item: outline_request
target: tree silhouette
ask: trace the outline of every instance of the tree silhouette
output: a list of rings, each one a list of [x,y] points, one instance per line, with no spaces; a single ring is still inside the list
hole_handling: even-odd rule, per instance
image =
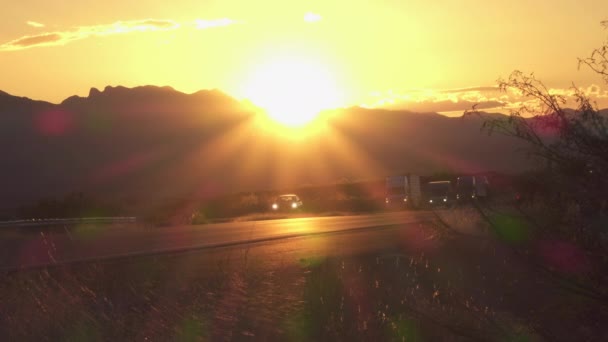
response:
[[[506,79],[498,79],[498,86],[503,92],[512,91],[522,96],[526,101],[516,108],[510,109],[508,117],[491,117],[486,119],[482,127],[489,134],[498,133],[513,137],[526,142],[528,155],[542,162],[543,168],[537,175],[535,182],[544,184],[538,188],[545,189],[542,198],[550,204],[556,212],[566,213],[565,208],[575,205],[580,214],[577,231],[589,242],[593,244],[601,241],[606,230],[592,228],[598,217],[605,217],[608,197],[608,131],[608,117],[584,91],[573,84],[569,94],[575,101],[576,105],[574,109],[565,108],[568,97],[551,91],[532,73],[527,74],[516,70]],[[608,39],[586,59],[579,59],[579,66],[588,67],[603,78],[604,83],[608,86]],[[465,111],[464,116],[482,114],[474,106],[472,110]],[[601,23],[608,29],[608,20]]]

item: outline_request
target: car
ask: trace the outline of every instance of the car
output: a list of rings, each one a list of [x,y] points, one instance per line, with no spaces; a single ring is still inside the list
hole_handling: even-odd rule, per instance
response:
[[[297,195],[293,194],[285,194],[279,196],[275,199],[271,205],[271,209],[274,211],[289,211],[296,210],[302,207],[303,203]]]

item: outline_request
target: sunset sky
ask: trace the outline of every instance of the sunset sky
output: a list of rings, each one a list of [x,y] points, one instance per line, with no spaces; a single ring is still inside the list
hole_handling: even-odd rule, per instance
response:
[[[460,110],[471,102],[494,102],[501,96],[491,88],[499,77],[506,77],[514,69],[533,72],[551,88],[567,88],[574,82],[596,94],[601,103],[605,95],[602,80],[586,70],[577,70],[577,57],[585,57],[606,39],[608,32],[599,22],[608,19],[608,0],[514,0],[501,2],[482,0],[285,1],[273,0],[247,1],[180,1],[164,2],[148,0],[66,1],[24,0],[4,5],[0,14],[0,89],[13,94],[57,103],[74,94],[86,96],[91,87],[103,88],[108,85],[168,85],[187,94],[202,89],[220,89],[240,99],[247,98],[267,105],[278,90],[289,100],[287,93],[314,93],[317,107],[360,105],[443,111]]]

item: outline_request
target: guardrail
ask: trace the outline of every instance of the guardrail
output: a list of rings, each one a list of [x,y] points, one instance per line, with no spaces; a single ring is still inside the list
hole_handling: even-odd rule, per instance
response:
[[[98,223],[133,223],[137,221],[137,217],[90,217],[88,218],[76,218],[38,219],[20,220],[4,221],[0,222],[0,227],[16,227],[39,226],[44,226],[66,224]]]

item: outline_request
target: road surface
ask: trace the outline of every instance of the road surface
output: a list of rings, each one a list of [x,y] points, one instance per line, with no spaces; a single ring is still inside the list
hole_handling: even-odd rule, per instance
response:
[[[403,212],[364,216],[308,218],[121,231],[104,227],[98,231],[71,229],[70,233],[21,236],[0,241],[3,265],[15,268],[92,259],[110,259],[100,262],[73,263],[65,266],[1,273],[0,335],[7,340],[63,340],[75,337],[79,340],[323,340],[526,340],[537,341],[606,340],[607,312],[601,302],[582,297],[531,266],[528,261],[497,241],[474,239],[463,235],[444,236],[427,223],[434,215],[428,212]],[[146,257],[118,258],[129,255],[145,255],[153,253],[165,253]],[[188,254],[167,252],[193,250]]]
[[[392,227],[431,220],[432,216],[431,212],[393,212],[373,215],[308,218],[300,218],[264,221],[236,222],[201,225],[189,225],[148,229],[81,229],[69,228],[64,231],[35,234],[27,234],[3,239],[0,243],[0,270],[15,270],[71,262],[173,252],[267,241],[310,235],[342,232],[363,229],[372,229]]]

